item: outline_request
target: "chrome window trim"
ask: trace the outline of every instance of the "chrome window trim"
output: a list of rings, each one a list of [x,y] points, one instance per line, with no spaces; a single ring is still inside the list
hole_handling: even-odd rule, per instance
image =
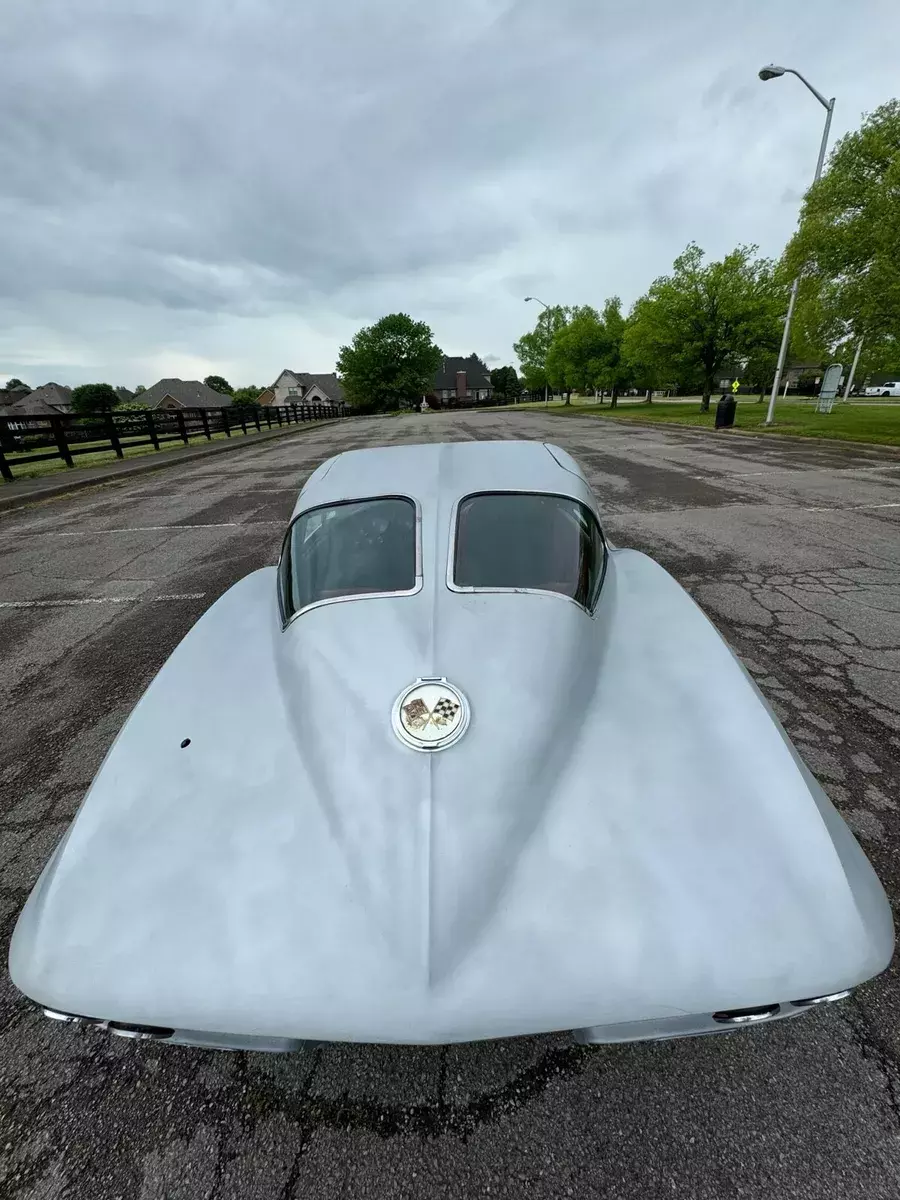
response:
[[[449,544],[445,582],[450,591],[460,594],[524,594],[546,596],[569,602],[591,618],[595,619],[607,571],[609,558],[609,547],[599,519],[589,506],[579,497],[563,492],[529,488],[505,488],[471,492],[457,498],[451,508]],[[459,512],[460,506],[467,501],[479,496],[494,496],[498,495],[527,495],[562,499],[578,505],[589,514],[599,533],[603,549],[603,564],[593,604],[590,609],[576,599],[561,592],[542,589],[519,587],[482,587],[457,585],[454,580]]]
[[[313,610],[329,605],[383,598],[412,596],[421,591],[424,584],[422,546],[422,510],[419,501],[413,497],[400,493],[389,493],[348,498],[316,504],[297,513],[291,520],[283,539],[277,566],[277,595],[282,632],[288,628],[297,618]],[[325,598],[306,605],[286,616],[282,584],[282,565],[290,546],[290,540],[294,524],[301,519],[321,509],[331,509],[351,504],[361,504],[378,500],[401,500],[413,505],[415,513],[415,527],[414,531],[415,545],[415,582],[413,588],[404,590],[353,593],[345,596]]]

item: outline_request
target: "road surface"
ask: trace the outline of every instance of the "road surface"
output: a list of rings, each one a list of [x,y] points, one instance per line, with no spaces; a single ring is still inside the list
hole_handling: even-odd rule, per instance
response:
[[[190,624],[236,579],[274,559],[299,486],[317,463],[337,450],[385,442],[524,437],[554,440],[579,458],[600,498],[612,540],[653,553],[687,586],[737,649],[872,858],[895,904],[900,892],[897,782],[900,734],[900,459],[887,453],[822,443],[755,439],[522,412],[441,414],[357,420],[22,511],[0,518],[0,908],[6,945],[16,914],[131,706]],[[199,1052],[125,1042],[98,1032],[59,1027],[37,1015],[4,975],[0,984],[0,1194],[12,1200],[236,1200],[350,1197],[653,1197],[877,1200],[900,1195],[900,995],[891,971],[848,1002],[799,1020],[725,1037],[608,1048],[576,1048],[564,1035],[446,1048],[335,1046],[290,1057]]]

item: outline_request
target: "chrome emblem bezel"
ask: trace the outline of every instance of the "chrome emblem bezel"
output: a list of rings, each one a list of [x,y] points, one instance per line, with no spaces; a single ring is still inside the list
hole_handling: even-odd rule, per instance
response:
[[[398,738],[410,748],[429,753],[446,748],[460,739],[467,729],[470,718],[469,704],[463,693],[443,677],[418,679],[398,696],[392,711],[392,726]]]

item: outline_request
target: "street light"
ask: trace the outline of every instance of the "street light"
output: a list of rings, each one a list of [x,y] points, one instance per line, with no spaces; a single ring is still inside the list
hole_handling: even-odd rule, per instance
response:
[[[525,298],[525,302],[534,301],[542,305],[545,311],[549,312],[551,307],[537,297],[529,296]],[[545,368],[545,407],[547,407],[549,402],[548,387],[548,383],[546,377],[546,366]],[[548,334],[550,331],[550,326],[548,320]]]
[[[814,179],[814,183],[819,180],[823,167],[835,102],[835,97],[828,101],[798,70],[770,64],[759,71],[759,77],[763,82],[780,77],[787,73],[793,74],[800,79],[826,110],[826,117]],[[799,287],[799,277],[796,277],[792,286],[775,376],[765,424],[770,426],[774,420],[775,405],[784,369],[790,338],[790,330]]]

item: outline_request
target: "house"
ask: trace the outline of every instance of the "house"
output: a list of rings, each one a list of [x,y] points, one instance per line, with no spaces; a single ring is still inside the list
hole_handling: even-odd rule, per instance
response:
[[[60,415],[72,412],[72,389],[66,386],[51,382],[43,385],[27,393],[27,400],[35,406],[29,415]],[[16,393],[21,396],[22,392]]]
[[[280,407],[290,404],[313,403],[341,405],[345,402],[345,394],[335,373],[314,373],[295,371],[284,369],[276,380],[258,399],[259,404],[269,404]],[[274,396],[271,400],[266,398],[269,392]]]
[[[26,389],[14,389],[10,392],[4,388],[0,393],[0,416],[10,421],[9,429],[18,432],[26,431],[30,429],[45,429],[44,420],[48,417],[68,417],[39,396],[36,392],[30,392]]]
[[[222,408],[232,404],[232,397],[215,391],[200,381],[186,381],[171,378],[161,380],[144,391],[139,398],[141,403],[152,409]]]
[[[432,388],[434,394],[443,406],[455,403],[484,403],[490,401],[493,391],[489,370],[484,362],[474,354],[467,357],[445,357],[436,375]]]
[[[874,372],[867,376],[863,382],[865,386],[878,387],[887,384],[892,383],[900,378],[900,367],[892,371],[884,372]]]
[[[66,414],[70,409],[64,411],[56,407],[43,398],[40,394],[45,389],[41,388],[30,393],[16,389],[11,393],[0,393],[0,415],[10,417],[58,417]]]
[[[760,387],[766,388],[771,387],[775,372],[775,359],[773,354],[768,380],[746,378],[748,360],[728,360],[721,368],[717,388],[723,392],[731,390],[732,383],[736,378],[749,390],[756,391]],[[817,383],[824,370],[820,363],[794,360],[786,364],[782,378],[782,386],[797,390],[802,381],[806,387],[812,387],[812,379]]]
[[[816,384],[820,381],[819,377],[824,374],[824,366],[819,362],[794,360],[787,363],[784,370],[783,379],[790,382],[791,386],[799,384],[802,379],[810,380],[815,379]]]

